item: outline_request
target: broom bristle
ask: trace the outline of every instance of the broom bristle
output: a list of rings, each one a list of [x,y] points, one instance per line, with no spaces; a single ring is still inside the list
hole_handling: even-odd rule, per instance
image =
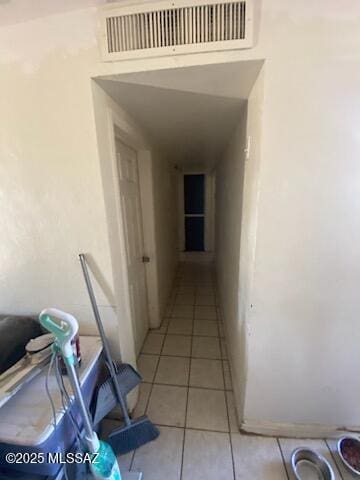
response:
[[[108,440],[113,449],[116,454],[125,454],[140,447],[145,444],[156,439],[160,433],[157,427],[151,422],[147,416],[142,416],[131,422],[131,425],[127,426],[125,425],[114,430],[109,435]]]

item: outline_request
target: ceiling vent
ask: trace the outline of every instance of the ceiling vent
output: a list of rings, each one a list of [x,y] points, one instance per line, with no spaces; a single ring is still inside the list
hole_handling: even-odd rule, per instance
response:
[[[105,7],[101,10],[101,20],[102,26],[101,45],[103,61],[114,61],[128,59],[200,52],[248,48],[253,47],[253,32],[252,23],[253,17],[252,0],[234,1],[217,1],[182,0],[178,1],[136,4],[128,5],[115,4]]]

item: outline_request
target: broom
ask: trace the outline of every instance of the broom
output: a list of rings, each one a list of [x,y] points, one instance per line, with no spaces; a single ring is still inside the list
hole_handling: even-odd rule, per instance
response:
[[[118,381],[118,374],[115,369],[114,363],[112,359],[108,343],[103,326],[95,298],[87,267],[85,254],[80,254],[79,257],[84,277],[91,303],[94,315],[103,345],[106,362],[111,378],[111,383],[106,382],[100,389],[107,389],[112,387],[114,397],[121,409],[124,420],[124,425],[112,431],[109,435],[109,442],[116,454],[125,454],[157,438],[160,433],[156,426],[145,415],[132,420],[128,413],[126,402],[122,393],[121,387]]]

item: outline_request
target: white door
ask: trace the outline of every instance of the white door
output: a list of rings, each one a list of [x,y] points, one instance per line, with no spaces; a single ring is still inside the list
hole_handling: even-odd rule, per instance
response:
[[[131,309],[134,331],[136,352],[139,353],[148,329],[148,314],[147,293],[145,271],[145,266],[143,262],[144,249],[142,219],[139,183],[137,154],[134,150],[115,138],[120,187],[121,206],[123,215],[124,223],[126,250]]]

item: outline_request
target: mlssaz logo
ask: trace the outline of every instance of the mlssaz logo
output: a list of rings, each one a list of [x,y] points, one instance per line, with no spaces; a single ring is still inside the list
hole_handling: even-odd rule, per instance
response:
[[[69,452],[67,453],[58,452],[54,453],[48,453],[48,463],[61,464],[85,464],[83,463],[92,464],[97,464],[98,453],[92,453],[84,452],[86,453],[78,452]]]

